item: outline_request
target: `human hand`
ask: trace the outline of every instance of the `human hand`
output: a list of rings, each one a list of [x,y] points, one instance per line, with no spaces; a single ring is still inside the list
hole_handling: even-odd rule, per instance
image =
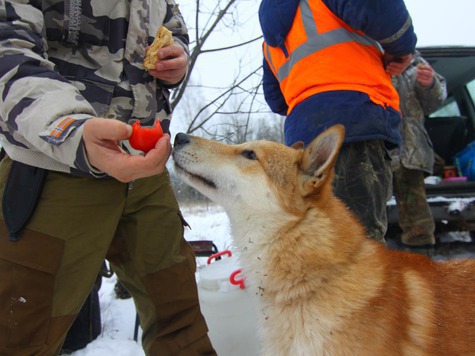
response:
[[[412,54],[410,54],[403,56],[396,56],[385,53],[383,57],[383,61],[386,72],[390,75],[398,75],[402,73],[407,67],[410,63],[412,59]]]
[[[93,118],[88,120],[84,123],[83,134],[83,140],[88,160],[92,166],[124,183],[129,182],[135,179],[147,177],[161,173],[165,168],[166,163],[171,153],[170,135],[166,134],[159,139],[154,149],[150,150],[145,156],[139,155],[130,155],[120,148],[118,142],[130,138],[132,131],[132,127],[120,121],[101,118]]]
[[[188,56],[182,46],[174,43],[168,46],[163,47],[159,50],[158,55],[159,60],[155,64],[155,70],[150,70],[149,74],[161,80],[171,84],[176,84],[185,76],[188,64]]]
[[[424,64],[420,64],[417,66],[416,73],[416,80],[422,85],[427,87],[432,85],[434,80],[434,72],[433,68],[429,65]]]

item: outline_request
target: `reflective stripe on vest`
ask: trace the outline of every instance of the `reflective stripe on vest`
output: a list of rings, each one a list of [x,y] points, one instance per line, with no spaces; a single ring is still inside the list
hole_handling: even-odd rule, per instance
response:
[[[270,47],[264,42],[263,51],[267,62],[280,84],[281,90],[289,107],[289,113],[298,103],[315,94],[326,91],[341,90],[352,90],[366,93],[374,103],[385,107],[390,106],[399,111],[399,98],[391,83],[390,77],[385,71],[382,64],[383,50],[379,43],[359,31],[354,30],[331,12],[321,0],[301,0],[291,28],[285,40],[285,50],[278,47]]]
[[[272,62],[268,46],[266,46],[267,54],[267,58],[269,58],[269,64],[277,74],[277,79],[281,82],[288,76],[294,63],[309,55],[328,47],[340,43],[354,41],[364,45],[374,46],[382,53],[384,53],[379,43],[365,35],[361,35],[355,32],[351,32],[344,28],[340,28],[326,32],[322,34],[317,33],[319,32],[307,0],[301,0],[300,5],[302,16],[303,24],[308,40],[293,51],[290,56],[287,62],[283,64],[281,68],[277,71]]]

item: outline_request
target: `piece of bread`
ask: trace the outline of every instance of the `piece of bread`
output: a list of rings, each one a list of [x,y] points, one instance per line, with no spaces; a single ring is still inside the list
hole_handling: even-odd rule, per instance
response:
[[[161,26],[158,30],[155,38],[153,42],[147,51],[143,63],[144,67],[148,70],[155,69],[155,63],[159,60],[158,56],[158,52],[162,47],[173,44],[174,41],[172,36],[172,32],[163,26]]]

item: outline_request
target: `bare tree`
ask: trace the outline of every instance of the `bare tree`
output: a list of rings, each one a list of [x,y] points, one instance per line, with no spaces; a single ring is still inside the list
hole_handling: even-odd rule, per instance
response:
[[[238,47],[245,46],[261,39],[263,35],[259,35],[246,41],[230,45],[207,49],[205,47],[210,37],[215,31],[219,31],[220,25],[227,26],[236,26],[240,25],[235,20],[235,16],[238,12],[238,0],[228,0],[224,1],[220,0],[210,2],[215,4],[211,10],[203,10],[204,7],[209,5],[210,1],[204,1],[205,6],[202,1],[196,0],[195,17],[195,22],[193,28],[188,24],[195,31],[190,31],[190,35],[194,34],[194,41],[192,40],[191,45],[189,69],[188,74],[179,89],[173,93],[171,103],[173,108],[176,106],[182,97],[190,79],[190,74],[195,66],[200,56],[210,53],[231,50]],[[233,21],[229,22],[229,18],[234,19]]]
[[[229,144],[237,144],[252,140],[268,140],[280,142],[284,143],[283,130],[284,117],[276,114],[264,113],[251,113],[241,108],[242,103],[237,100],[231,100],[227,102],[227,106],[231,108],[229,111],[234,113],[228,115],[226,119],[221,123],[213,126],[213,132],[204,132],[209,136]]]
[[[256,122],[256,118],[269,114],[269,109],[263,98],[262,87],[262,60],[260,50],[260,45],[262,38],[260,31],[244,31],[257,22],[256,10],[260,0],[195,0],[192,9],[194,15],[191,20],[187,17],[187,24],[190,30],[190,64],[188,74],[180,87],[172,93],[171,99],[172,109],[180,103],[180,110],[186,117],[186,129],[188,133],[203,134],[210,137],[237,142],[249,139],[250,127]],[[207,83],[207,77],[203,80],[194,79],[194,73],[200,60],[214,63],[218,66],[228,66],[233,76],[230,82],[223,82],[223,86],[213,87]],[[231,65],[223,60],[224,54],[234,53],[238,51],[245,54]],[[224,41],[212,41],[215,36],[225,33],[228,35]],[[253,56],[259,60],[250,60]]]

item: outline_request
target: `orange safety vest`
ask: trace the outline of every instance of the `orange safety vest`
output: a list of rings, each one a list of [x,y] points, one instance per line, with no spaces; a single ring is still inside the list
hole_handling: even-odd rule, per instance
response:
[[[268,46],[264,41],[263,50],[266,61],[279,82],[281,90],[288,106],[288,114],[299,103],[311,96],[318,93],[337,90],[350,90],[366,93],[374,103],[385,107],[389,106],[399,111],[399,97],[391,82],[391,77],[385,72],[382,61],[383,51],[378,43],[362,33],[351,28],[331,12],[321,0],[302,0],[298,8],[291,28],[285,40],[285,45],[288,52],[287,56],[281,48]]]

